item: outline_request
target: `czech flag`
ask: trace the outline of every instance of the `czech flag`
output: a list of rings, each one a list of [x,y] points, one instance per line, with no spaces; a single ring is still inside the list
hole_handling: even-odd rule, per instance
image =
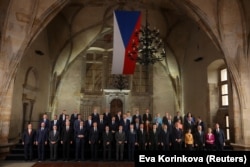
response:
[[[134,44],[138,46],[139,40],[138,41],[139,36],[134,34],[140,29],[141,23],[141,12],[139,11],[124,11],[116,10],[118,11],[114,11],[114,31],[113,52],[112,73],[113,74],[133,74],[136,66],[136,61],[131,59],[128,55],[128,51],[132,51],[133,47],[132,48],[133,44]],[[134,58],[137,57],[137,53],[134,57]]]

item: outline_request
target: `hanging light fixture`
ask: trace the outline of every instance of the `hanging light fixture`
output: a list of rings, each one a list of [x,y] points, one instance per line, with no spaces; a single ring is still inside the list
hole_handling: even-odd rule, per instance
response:
[[[161,38],[159,37],[160,33],[159,29],[153,28],[155,29],[151,30],[147,19],[148,17],[148,12],[146,9],[146,13],[145,26],[143,26],[138,30],[136,31],[135,36],[139,41],[132,40],[132,50],[128,52],[128,56],[133,60],[137,62],[142,65],[154,64],[155,63],[159,61],[163,61],[166,56],[164,45]]]

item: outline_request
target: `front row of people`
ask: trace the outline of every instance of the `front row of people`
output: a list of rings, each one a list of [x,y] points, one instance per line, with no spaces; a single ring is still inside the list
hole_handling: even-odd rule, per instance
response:
[[[134,125],[130,124],[129,130],[125,131],[124,130],[122,125],[119,126],[118,131],[110,131],[110,126],[105,126],[105,130],[101,133],[98,129],[97,122],[93,122],[93,126],[88,133],[82,120],[79,126],[75,131],[70,127],[70,123],[68,120],[61,133],[57,130],[57,126],[53,126],[53,130],[49,131],[45,128],[44,122],[41,123],[41,127],[36,131],[32,129],[32,124],[28,124],[28,128],[23,132],[23,141],[25,157],[25,160],[33,160],[33,145],[37,145],[38,155],[38,161],[45,161],[45,148],[48,143],[50,147],[50,160],[54,161],[58,159],[58,148],[59,142],[62,146],[62,157],[64,161],[69,161],[70,157],[70,149],[72,144],[75,143],[75,161],[84,161],[85,157],[84,153],[87,146],[90,146],[91,156],[92,160],[97,160],[98,156],[99,145],[102,145],[103,156],[103,160],[111,160],[111,154],[112,150],[115,150],[115,156],[116,160],[124,160],[124,153],[128,152],[128,160],[134,160],[134,153],[136,149],[141,150],[158,150],[167,151],[171,150],[178,151],[183,150],[183,146],[186,150],[192,150],[196,147],[196,150],[202,150],[205,148],[212,151],[215,145],[217,150],[222,150],[225,144],[224,139],[224,134],[221,129],[219,133],[219,125],[216,124],[215,132],[212,133],[212,129],[208,127],[208,132],[205,134],[198,125],[196,133],[192,133],[190,128],[185,134],[179,127],[178,121],[172,129],[168,129],[168,126],[163,124],[162,128],[158,128],[156,124],[153,124],[150,132],[145,131],[142,124],[139,130],[135,130]]]

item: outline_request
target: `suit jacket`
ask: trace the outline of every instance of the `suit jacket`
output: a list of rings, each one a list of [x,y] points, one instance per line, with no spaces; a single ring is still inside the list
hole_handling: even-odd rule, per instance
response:
[[[147,117],[146,113],[144,113],[143,116],[143,120],[144,124],[147,120],[150,122],[152,122],[152,117],[150,113],[149,113]]]
[[[91,114],[92,118],[93,123],[94,122],[98,122],[99,118],[99,114],[97,113],[95,114],[93,113]]]
[[[110,131],[115,131],[115,133],[118,129],[118,125],[117,122],[112,123],[111,121],[109,124]]]
[[[36,135],[36,141],[39,143],[43,143],[48,140],[48,130],[45,128],[44,130],[38,129]]]
[[[112,113],[106,113],[108,114],[104,113],[103,114],[103,118],[106,122],[107,123],[111,122],[111,117],[112,119],[111,114]]]
[[[90,140],[91,144],[98,143],[99,139],[99,132],[97,127],[96,131],[94,131],[94,128],[91,128],[89,135],[89,142]]]
[[[61,141],[66,142],[68,142],[73,141],[74,137],[73,132],[73,130],[70,126],[68,131],[67,131],[65,126],[62,130],[61,139]]]
[[[56,142],[57,144],[60,139],[60,134],[58,130],[57,130],[55,134],[54,135],[54,131],[52,129],[49,133],[49,138],[47,139],[51,142]]]
[[[99,124],[97,126],[100,133],[102,133],[105,129],[106,124],[107,124],[105,120],[103,119],[101,124],[101,120],[98,120],[97,124]]]
[[[176,139],[180,139],[183,140],[183,131],[179,129],[178,130],[175,128],[173,128],[172,135],[171,134],[172,138],[172,143],[176,142]]]
[[[176,117],[178,116],[174,116],[173,121],[174,123],[178,121],[179,120],[181,120],[182,125],[183,124],[183,120],[182,116]]]
[[[160,134],[159,130],[156,129],[155,134],[153,130],[150,131],[150,141],[152,144],[156,144],[161,141],[158,139],[160,138]]]
[[[141,130],[140,130],[137,132],[138,136],[138,143],[140,144],[144,144],[146,141],[146,132],[147,131],[143,130],[143,134]]]
[[[123,145],[126,139],[125,132],[123,131],[120,133],[118,130],[115,135],[115,138],[117,145],[120,140],[122,143]]]
[[[47,118],[44,122],[44,119],[41,119],[39,123],[39,128],[42,126],[40,126],[43,121],[45,124],[45,128],[48,129],[50,128],[50,120],[48,119]]]
[[[124,122],[124,119],[121,119],[120,124],[121,125],[123,126],[123,130],[124,130],[126,134],[128,132],[130,125],[130,121],[126,119]]]
[[[141,115],[133,115],[132,119],[132,123],[135,123],[136,118],[140,119],[139,120],[139,123],[142,123],[142,119]]]
[[[221,128],[218,133],[215,129],[214,131],[215,143],[215,145],[223,145],[225,141],[225,135],[223,130]]]
[[[35,130],[32,129],[31,133],[29,135],[28,129],[26,129],[23,134],[22,139],[22,140],[24,143],[25,144],[34,144],[34,142],[36,138],[36,134]]]
[[[160,135],[159,140],[160,138],[159,142],[163,143],[165,145],[169,145],[171,142],[171,136],[169,130],[166,131],[166,132],[163,130],[161,131],[159,137]]]
[[[113,141],[113,136],[111,132],[108,132],[108,134],[104,131],[102,135],[103,145],[106,145],[107,142],[111,142],[110,143]]]
[[[205,144],[205,135],[203,131],[202,130],[200,134],[198,131],[197,131],[194,136],[195,144],[199,145],[197,146],[203,146],[201,145]]]
[[[137,141],[137,134],[135,130],[132,132],[129,130],[127,134],[127,142],[130,143],[136,143]]]
[[[60,124],[60,121],[58,119],[55,125],[54,120],[53,120],[51,121],[50,122],[50,130],[53,130],[53,126],[56,125],[57,126],[57,130],[61,131],[60,130],[61,126]]]
[[[86,129],[84,126],[81,130],[80,127],[80,125],[74,132],[74,137],[76,141],[76,142],[88,140],[86,138]],[[84,137],[83,138],[79,138],[78,135],[84,135]]]

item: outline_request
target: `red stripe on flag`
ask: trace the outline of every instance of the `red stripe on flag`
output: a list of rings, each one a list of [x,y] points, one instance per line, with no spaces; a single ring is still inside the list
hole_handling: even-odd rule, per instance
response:
[[[134,34],[136,33],[135,32],[139,30],[141,25],[141,15],[140,15],[137,22],[132,35],[131,34],[130,40],[127,47],[126,47],[125,51],[124,66],[123,70],[123,74],[134,74],[135,69],[136,65],[136,60],[133,60],[129,57],[128,52],[133,50],[133,45],[131,44],[135,44],[137,47],[139,43],[139,36]],[[133,56],[133,58],[137,58],[138,54],[137,52],[136,55]]]

